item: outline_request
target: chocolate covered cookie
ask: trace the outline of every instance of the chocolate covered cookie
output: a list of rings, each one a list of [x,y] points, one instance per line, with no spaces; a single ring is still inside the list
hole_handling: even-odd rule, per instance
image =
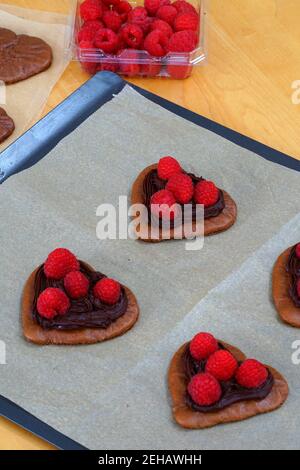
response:
[[[40,73],[49,68],[52,62],[52,49],[46,42],[39,38],[26,35],[17,35],[12,31],[4,28],[0,28],[0,79],[7,84],[10,84],[18,82]]]
[[[159,242],[167,239],[182,238],[189,238],[190,236],[211,235],[228,229],[235,223],[237,216],[237,205],[227,192],[219,188],[212,182],[188,172],[184,171],[178,161],[171,157],[163,157],[158,164],[150,165],[141,172],[133,184],[131,199],[131,204],[142,204],[147,208],[148,217],[137,225],[137,238],[149,242]],[[204,227],[197,217],[200,205],[204,207]],[[167,207],[165,212],[155,208]]]
[[[24,335],[27,340],[39,344],[90,344],[107,340],[123,334],[131,328],[137,320],[139,315],[139,309],[137,301],[131,290],[115,281],[96,271],[86,263],[78,260],[69,250],[59,248],[50,253],[46,261],[31,274],[24,287],[22,303],[22,320]]]
[[[272,290],[274,303],[279,314],[283,321],[295,327],[300,327],[300,242],[284,251],[278,258],[274,266],[272,280]]]
[[[183,345],[175,354],[171,362],[168,375],[168,384],[173,404],[172,406],[174,418],[178,424],[185,428],[194,429],[201,429],[224,423],[243,420],[256,415],[272,411],[281,406],[288,396],[288,384],[281,374],[273,368],[262,364],[255,359],[246,359],[245,355],[237,348],[215,338],[210,333],[198,333],[192,341]]]
[[[0,106],[0,144],[6,140],[13,132],[15,128],[15,125],[13,119],[7,115],[6,111],[2,108]]]

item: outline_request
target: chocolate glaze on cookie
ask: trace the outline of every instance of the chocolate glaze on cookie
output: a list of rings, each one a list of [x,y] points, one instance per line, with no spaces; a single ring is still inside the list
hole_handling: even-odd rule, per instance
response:
[[[300,308],[300,297],[298,294],[297,288],[297,284],[300,278],[300,260],[297,256],[296,253],[296,249],[297,245],[294,245],[291,250],[289,256],[286,268],[291,277],[291,286],[289,291],[292,299],[295,305],[295,306]]]
[[[265,382],[259,387],[251,389],[244,388],[238,384],[234,378],[225,382],[221,382],[222,396],[218,402],[209,406],[200,406],[194,402],[187,392],[186,397],[186,402],[189,407],[196,411],[207,412],[217,411],[240,401],[257,399],[258,400],[264,399],[270,392],[274,383],[274,379],[271,372],[268,369],[268,376]],[[185,372],[188,382],[196,373],[204,372],[206,361],[198,361],[194,360],[190,353],[188,344],[184,352],[183,357]],[[220,342],[218,347],[221,349],[226,349]]]
[[[39,38],[33,37],[26,35],[17,35],[12,31],[4,28],[0,28],[0,79],[7,84],[15,83],[24,80],[49,68],[52,62],[52,49],[46,42]]]
[[[160,190],[165,189],[166,182],[158,177],[157,170],[155,169],[149,172],[146,176],[143,184],[145,204],[148,209],[150,219],[151,218],[150,211],[151,203],[150,205],[152,195],[156,192]],[[206,219],[218,216],[223,210],[225,206],[223,191],[219,190],[219,196],[218,200],[214,205],[204,208],[204,218]],[[203,177],[198,177],[191,173],[188,173],[192,180],[194,185],[205,179]],[[192,211],[193,221],[196,217],[196,203],[192,202]]]
[[[0,106],[0,143],[4,142],[13,132],[15,128],[14,122],[12,118],[7,115],[6,111],[2,108]]]
[[[71,306],[68,312],[62,316],[57,316],[50,320],[40,316],[37,310],[37,299],[42,291],[49,287],[55,287],[64,290],[63,280],[56,281],[47,278],[44,273],[44,264],[39,268],[36,274],[34,288],[35,292],[32,315],[34,320],[44,329],[71,330],[83,328],[107,328],[113,322],[125,314],[128,306],[128,300],[124,289],[122,286],[120,299],[116,304],[111,306],[103,303],[93,295],[93,287],[99,280],[105,277],[103,274],[89,269],[86,265],[80,262],[80,271],[90,280],[90,289],[86,298],[75,300],[71,300]]]

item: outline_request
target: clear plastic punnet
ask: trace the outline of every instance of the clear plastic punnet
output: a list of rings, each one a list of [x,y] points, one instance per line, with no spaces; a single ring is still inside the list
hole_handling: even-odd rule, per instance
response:
[[[136,76],[161,77],[168,77],[176,79],[183,79],[190,76],[194,66],[204,63],[206,58],[205,43],[205,20],[207,4],[207,0],[184,0],[184,2],[193,6],[198,15],[198,25],[195,34],[195,46],[190,52],[169,52],[167,46],[165,55],[159,57],[151,55],[142,45],[138,48],[130,47],[126,44],[111,53],[105,52],[94,44],[92,40],[80,40],[80,32],[84,26],[85,22],[80,13],[80,6],[84,0],[78,0],[74,25],[73,44],[74,58],[81,62],[83,68],[91,74],[104,70],[108,70],[123,75],[131,77]],[[144,6],[144,0],[135,2],[129,1],[132,8]],[[177,0],[161,0],[163,5],[172,5]],[[120,32],[126,23],[125,20],[116,33],[119,38]],[[150,23],[156,19],[155,15],[149,15]],[[116,11],[117,6],[108,6],[112,11]],[[171,23],[174,33],[178,32]],[[111,0],[117,4],[121,0]],[[149,33],[149,29],[144,35],[144,39]],[[109,3],[109,0],[103,0],[104,4]],[[101,17],[98,21],[102,22]],[[179,11],[178,14],[183,12]]]

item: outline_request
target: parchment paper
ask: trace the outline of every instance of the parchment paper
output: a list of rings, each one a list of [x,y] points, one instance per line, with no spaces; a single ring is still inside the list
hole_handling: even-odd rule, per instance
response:
[[[298,447],[299,373],[291,361],[291,341],[299,337],[298,331],[280,323],[270,300],[270,276],[273,263],[280,252],[299,239],[299,173],[268,162],[254,154],[155,105],[127,87],[64,140],[45,158],[33,168],[9,179],[0,189],[3,217],[0,235],[2,312],[0,338],[7,344],[7,364],[1,367],[0,392],[63,433],[90,448],[124,449],[129,448],[177,449],[272,447]],[[20,321],[20,299],[24,282],[33,269],[57,246],[65,246],[99,270],[120,280],[135,292],[141,306],[141,318],[137,325],[123,337],[105,343],[89,346],[59,347],[55,346],[41,347],[27,343],[22,336]],[[173,423],[166,384],[166,373],[170,359],[177,348],[199,330],[208,330],[263,361],[268,362],[285,374],[291,386],[290,399],[279,411],[242,422],[202,431],[185,431]],[[147,244],[131,240],[96,240],[96,207],[102,203],[117,203],[119,195],[129,194],[131,185],[139,171],[165,154],[175,155],[185,167],[214,180],[231,194],[238,204],[239,212],[237,223],[228,231],[206,239],[203,250],[191,252],[184,250],[184,241]]]
[[[27,130],[38,118],[41,114],[51,91],[66,67],[70,59],[65,52],[65,37],[68,26],[67,21],[67,16],[60,14],[21,8],[3,4],[0,4],[0,26],[13,30],[16,34],[26,34],[39,37],[44,40],[52,47],[53,53],[53,62],[50,68],[44,72],[19,83],[6,86],[6,104],[0,103],[0,104],[14,120],[16,128],[12,136],[0,145],[0,152],[4,150],[7,146]]]

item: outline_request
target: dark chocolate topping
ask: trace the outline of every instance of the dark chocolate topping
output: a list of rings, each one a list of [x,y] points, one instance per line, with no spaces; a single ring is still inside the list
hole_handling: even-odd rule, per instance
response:
[[[295,305],[295,306],[300,308],[300,296],[298,295],[297,288],[297,282],[299,281],[300,277],[300,259],[297,257],[296,252],[296,248],[297,244],[292,247],[289,257],[286,269],[287,269],[287,271],[291,276],[291,286],[289,291],[292,299]]]
[[[70,299],[71,303],[69,311],[63,316],[59,315],[50,320],[40,316],[37,310],[37,299],[42,291],[49,287],[55,287],[64,290],[64,285],[62,280],[57,281],[46,278],[43,265],[38,269],[35,280],[35,295],[33,303],[33,318],[40,326],[46,329],[54,329],[69,330],[85,328],[107,328],[111,323],[119,318],[126,312],[128,305],[128,300],[124,288],[122,287],[119,301],[114,305],[111,306],[103,303],[93,295],[93,287],[98,281],[106,276],[99,272],[94,271],[88,268],[84,263],[80,262],[80,271],[90,280],[90,287],[88,296],[82,299],[74,300]]]
[[[156,192],[160,190],[165,189],[166,182],[158,177],[157,170],[155,169],[149,172],[146,176],[144,180],[143,186],[144,194],[144,203],[148,209],[149,217],[151,217],[150,213],[150,209],[151,205],[150,203],[152,195]],[[218,216],[223,210],[225,206],[223,191],[219,190],[220,195],[218,201],[214,205],[204,208],[204,218],[206,219]],[[201,181],[205,179],[201,177],[198,177],[191,173],[187,173],[192,179],[194,185]],[[192,212],[193,220],[195,220],[196,214],[196,203],[192,202]]]
[[[0,80],[4,81],[7,84],[12,84],[24,80],[45,70],[52,64],[52,51],[50,46],[44,41],[42,39],[25,35],[16,35],[14,32],[4,28],[0,28]]]
[[[0,143],[1,143],[7,139],[13,132],[15,128],[14,121],[9,117],[4,109],[0,107]]]
[[[220,410],[234,403],[246,400],[254,400],[252,399],[260,400],[264,399],[270,392],[274,383],[274,379],[270,371],[268,371],[268,376],[265,382],[261,386],[254,389],[248,389],[239,385],[234,378],[225,382],[220,382],[222,390],[222,396],[218,402],[209,406],[200,406],[195,403],[187,392],[186,397],[186,401],[189,407],[190,407],[196,411],[203,412],[211,412]],[[192,377],[198,373],[204,372],[206,361],[198,361],[194,360],[189,351],[189,346],[188,344],[183,356],[184,366],[188,383]],[[225,349],[223,345],[219,343],[219,349]]]

